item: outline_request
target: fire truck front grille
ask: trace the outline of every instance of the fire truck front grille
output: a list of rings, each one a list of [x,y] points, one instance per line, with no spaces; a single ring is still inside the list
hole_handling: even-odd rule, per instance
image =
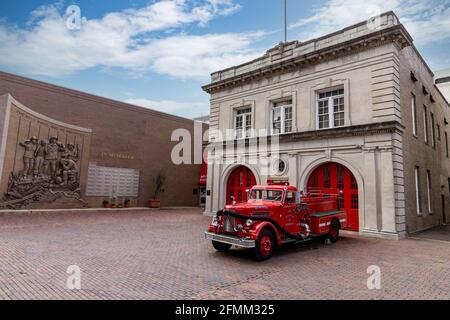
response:
[[[224,230],[227,232],[234,232],[235,220],[235,218],[230,216],[224,216]]]

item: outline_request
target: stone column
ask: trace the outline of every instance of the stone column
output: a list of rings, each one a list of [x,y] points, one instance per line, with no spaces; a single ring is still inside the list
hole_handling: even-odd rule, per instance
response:
[[[222,169],[223,165],[219,164],[214,164],[213,175],[213,182],[211,191],[212,203],[211,209],[211,213],[215,213],[216,212],[220,209],[223,196],[222,195],[223,191],[221,186],[220,184],[222,177],[223,171]]]
[[[381,179],[380,184],[381,196],[380,194],[381,204],[381,209],[382,217],[381,222],[382,232],[391,233],[396,233],[395,207],[395,199],[394,180],[393,165],[392,148],[384,148],[380,150],[380,175]]]
[[[204,214],[207,215],[211,213],[212,209],[212,205],[213,185],[213,181],[214,165],[209,162],[213,159],[212,157],[212,153],[210,150],[208,153],[207,175],[207,183],[206,188],[207,192],[205,205],[205,209]]]
[[[365,207],[363,219],[365,221],[360,221],[360,225],[361,231],[378,232],[378,220],[377,216],[378,212],[378,201],[377,178],[377,171],[375,149],[373,148],[363,148],[364,168],[364,203]]]
[[[298,168],[297,163],[298,165],[297,157],[297,153],[289,153],[288,156],[289,156],[288,161],[288,177],[290,185],[294,186],[299,187],[298,183]]]

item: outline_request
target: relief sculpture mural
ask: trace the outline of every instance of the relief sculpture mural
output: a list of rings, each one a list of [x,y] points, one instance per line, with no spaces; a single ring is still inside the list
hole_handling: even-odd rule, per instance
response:
[[[3,124],[3,136],[7,135],[7,140],[3,139],[0,154],[1,173],[2,181],[0,188],[4,188],[3,195],[0,199],[0,209],[49,208],[64,208],[83,207],[87,205],[82,197],[86,170],[88,160],[87,155],[83,154],[82,150],[88,151],[90,139],[90,130],[62,123],[38,114],[31,113],[32,111],[21,105],[9,95],[9,103],[6,107],[9,118]],[[34,132],[39,134],[22,137],[24,132]],[[9,171],[9,179],[5,185],[4,181]]]

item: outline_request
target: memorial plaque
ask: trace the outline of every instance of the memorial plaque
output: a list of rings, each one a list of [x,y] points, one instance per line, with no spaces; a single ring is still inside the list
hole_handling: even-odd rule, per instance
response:
[[[0,209],[72,208],[86,206],[86,202],[82,198],[86,180],[91,134],[91,130],[58,121],[44,115],[37,113],[18,102],[11,95],[7,94],[0,97],[0,195]]]
[[[139,170],[133,169],[109,167],[90,165],[88,172],[86,195],[88,196],[117,197],[137,197],[139,189]]]

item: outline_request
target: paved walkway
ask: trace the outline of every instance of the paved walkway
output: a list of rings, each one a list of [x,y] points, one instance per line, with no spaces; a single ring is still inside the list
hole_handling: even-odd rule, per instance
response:
[[[446,224],[448,225],[441,226],[421,232],[412,236],[412,238],[421,239],[431,240],[448,241],[450,246],[450,224]]]
[[[225,254],[217,253],[203,237],[203,233],[210,219],[202,216],[200,209],[178,210],[101,212],[88,214],[72,213],[63,214],[57,213],[0,217],[0,299],[331,299],[450,299],[450,242],[410,239],[398,241],[352,236],[344,237],[334,245],[326,245],[316,242],[301,246],[290,246],[281,250],[270,260],[260,263],[254,262],[245,250],[237,249]],[[367,269],[370,265],[379,266],[381,271],[381,290],[369,290],[366,285],[368,276]],[[67,267],[77,265],[81,270],[81,290],[69,290],[66,285],[68,276]]]

